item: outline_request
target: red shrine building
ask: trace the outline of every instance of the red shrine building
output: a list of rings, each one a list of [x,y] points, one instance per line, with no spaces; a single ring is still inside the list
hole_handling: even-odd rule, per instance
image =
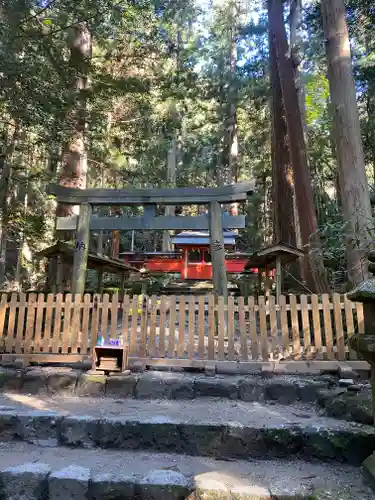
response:
[[[179,274],[182,280],[212,280],[212,270],[209,235],[209,231],[183,231],[170,239],[175,248],[175,252],[150,252],[146,253],[124,252],[120,254],[128,264],[139,268],[144,267],[150,272],[158,272]],[[236,252],[236,241],[237,233],[227,230],[223,230],[224,244],[226,252],[226,269],[229,274],[243,273],[250,254]]]

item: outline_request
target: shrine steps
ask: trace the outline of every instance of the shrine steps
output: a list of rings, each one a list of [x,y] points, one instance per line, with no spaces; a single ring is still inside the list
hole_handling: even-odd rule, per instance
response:
[[[357,468],[340,464],[312,463],[294,459],[289,460],[221,461],[212,458],[138,451],[118,451],[89,449],[47,448],[27,443],[12,442],[0,444],[0,497],[4,500],[190,500],[351,500],[370,500],[374,495],[363,482]]]

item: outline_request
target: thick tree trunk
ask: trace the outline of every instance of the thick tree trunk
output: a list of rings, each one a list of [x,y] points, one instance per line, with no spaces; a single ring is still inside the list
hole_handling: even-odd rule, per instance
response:
[[[168,186],[173,187],[176,185],[176,178],[178,151],[178,142],[177,131],[172,139],[170,147],[168,151],[167,164],[167,178]],[[162,248],[164,252],[172,251],[171,236],[171,232],[167,230],[163,232],[163,237]],[[165,206],[165,216],[175,216],[175,206]]]
[[[365,164],[359,117],[356,100],[356,92],[352,69],[349,37],[347,27],[345,5],[343,0],[322,0],[322,13],[328,65],[328,75],[334,122],[334,129],[338,162],[342,209],[347,228],[347,246],[348,276],[352,285],[356,285],[368,277],[368,267],[367,254],[370,241],[368,231],[372,224],[372,218],[369,192],[365,169]]]
[[[303,130],[301,114],[299,108],[298,95],[294,80],[294,73],[292,60],[288,55],[289,51],[283,14],[283,8],[281,0],[269,0],[269,19],[270,29],[275,38],[276,52],[280,79],[286,114],[289,146],[295,182],[296,198],[300,222],[302,242],[305,248],[309,250],[309,272],[305,279],[310,290],[316,292],[327,292],[328,286],[324,267],[320,252],[317,220],[314,207],[310,173]]]
[[[12,158],[16,144],[20,136],[20,130],[18,125],[14,126],[13,133],[8,133],[4,139],[3,150],[0,156],[0,210],[1,214],[0,235],[0,288],[5,286],[6,279],[6,259],[8,235],[9,213],[9,191],[11,175],[11,166]]]
[[[86,185],[87,169],[87,160],[85,146],[85,142],[87,114],[87,94],[89,86],[89,68],[92,48],[91,41],[91,36],[86,23],[78,23],[71,28],[69,39],[70,57],[70,62],[73,73],[72,89],[70,107],[66,117],[66,139],[63,149],[63,160],[59,183],[64,186],[84,189]],[[79,212],[78,207],[58,204],[56,212],[56,216],[70,216]],[[70,290],[72,274],[71,266],[63,264],[62,269],[62,285]],[[70,232],[57,234],[58,238],[64,240],[72,240],[75,236]]]

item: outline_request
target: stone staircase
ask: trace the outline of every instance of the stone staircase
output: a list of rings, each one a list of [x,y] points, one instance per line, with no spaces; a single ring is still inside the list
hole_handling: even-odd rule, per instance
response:
[[[150,372],[128,377],[106,377],[79,373],[74,370],[35,369],[26,371],[0,370],[0,500],[223,500],[329,500],[371,500],[375,496],[363,479],[360,463],[375,450],[375,430],[372,426],[352,421],[328,417],[316,402],[326,400],[329,395],[366,394],[367,384],[356,384],[355,391],[342,386],[354,386],[348,382],[339,383],[335,377],[303,377],[277,376],[273,378],[228,376],[224,377],[161,372]]]

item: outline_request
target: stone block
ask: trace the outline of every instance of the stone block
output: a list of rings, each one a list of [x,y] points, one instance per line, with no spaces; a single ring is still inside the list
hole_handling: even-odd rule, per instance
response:
[[[375,492],[375,452],[373,452],[370,456],[365,459],[362,465],[363,467],[363,471],[366,478]]]
[[[131,366],[131,370],[135,373],[142,373],[146,371],[146,367],[147,368],[145,363],[141,361],[135,361]]]
[[[47,384],[48,380],[47,375],[45,371],[39,368],[32,368],[27,371],[24,375],[21,389],[22,393],[36,395],[40,394],[43,395],[47,393]]]
[[[319,399],[319,395],[320,391],[326,389],[328,385],[326,382],[317,380],[316,381],[312,379],[308,380],[301,379],[296,381],[296,385],[298,394],[298,399],[304,402],[315,402]]]
[[[267,378],[273,377],[274,373],[274,364],[272,363],[262,364],[261,367],[261,373],[262,377]]]
[[[14,369],[6,369],[0,368],[0,392],[19,392],[21,388],[22,384],[23,374],[21,371]]]
[[[72,500],[85,499],[88,495],[90,476],[90,469],[85,468],[78,465],[73,464],[50,475],[48,483],[49,485],[49,500]]]
[[[239,397],[242,401],[249,402],[257,402],[264,401],[265,395],[265,390],[264,383],[261,382],[261,380],[248,378],[249,379],[244,379],[240,381],[239,386]]]
[[[97,436],[100,422],[88,416],[77,416],[64,418],[60,424],[58,438],[60,444],[69,446],[89,448],[94,446]]]
[[[48,497],[48,476],[50,473],[50,466],[40,462],[35,462],[33,463],[26,463],[19,466],[9,468],[0,472],[0,481],[2,490],[0,495],[3,500],[43,500]]]
[[[22,414],[18,416],[18,432],[24,441],[45,446],[56,446],[58,443],[58,431],[61,421],[61,417],[53,413],[42,412],[39,414],[35,414],[35,412],[30,412],[30,414]]]
[[[195,392],[194,388],[195,378],[190,375],[186,374],[186,375],[175,373],[165,373],[163,376],[165,384],[166,384],[169,390],[169,395],[170,399],[193,399],[195,396]]]
[[[212,377],[216,375],[216,365],[213,361],[212,363],[209,362],[205,364],[204,369],[205,376]]]
[[[262,363],[261,362],[251,361],[240,361],[238,364],[238,373],[241,375],[252,375],[257,374],[258,376],[261,372]]]
[[[103,473],[95,475],[92,478],[89,487],[89,496],[90,500],[112,500],[116,499],[127,500],[133,500],[136,494],[135,492],[136,478],[133,476],[126,476],[119,471],[115,473]]]
[[[219,374],[235,375],[239,373],[239,369],[238,362],[234,361],[217,361],[215,365],[216,369],[216,373]]]
[[[0,442],[8,442],[13,440],[21,435],[21,427],[19,419],[16,415],[8,414],[0,415]]]
[[[142,375],[139,379],[136,385],[135,392],[136,398],[141,399],[169,399],[169,386],[165,383],[162,372],[149,372]]]
[[[107,378],[105,375],[84,374],[79,377],[76,392],[78,396],[104,396],[106,388],[106,384]]]
[[[238,387],[239,383],[238,379],[232,380],[224,378],[203,378],[197,377],[195,381],[195,391],[196,397],[213,397],[233,399],[233,400],[238,399]]]
[[[182,474],[176,471],[170,470],[153,470],[141,479],[138,486],[140,499],[143,500],[179,500],[188,496],[191,490],[190,481]]]
[[[131,375],[127,376],[123,375],[116,375],[108,377],[106,387],[106,395],[110,397],[117,398],[121,398],[134,397],[135,389],[138,379],[137,375]]]
[[[271,500],[275,498],[271,493],[269,489],[260,486],[252,485],[237,485],[231,489],[231,499],[234,500]]]
[[[353,370],[351,366],[344,365],[340,364],[338,368],[340,379],[356,379],[357,377],[356,373]]]
[[[282,404],[290,404],[294,402],[298,399],[298,390],[297,386],[293,383],[288,381],[274,379],[269,381],[266,385],[265,390],[266,399],[272,400]]]
[[[49,373],[47,383],[48,391],[50,394],[73,395],[75,391],[79,376],[81,375],[81,372],[69,369],[63,370],[60,369],[54,373]]]

